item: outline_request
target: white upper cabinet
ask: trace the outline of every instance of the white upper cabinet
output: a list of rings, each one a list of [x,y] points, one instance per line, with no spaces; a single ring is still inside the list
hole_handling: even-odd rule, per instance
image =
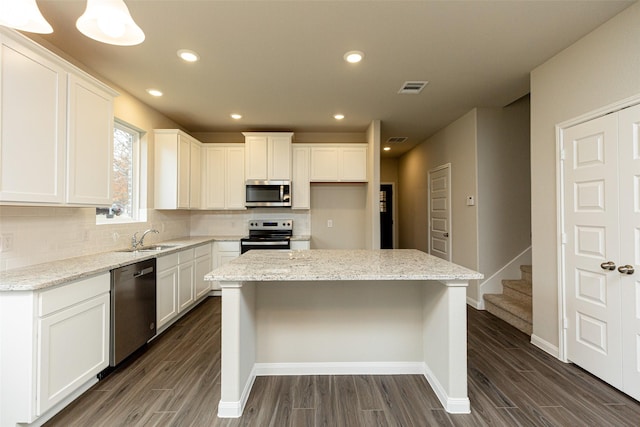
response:
[[[310,209],[310,181],[309,177],[310,159],[310,148],[306,146],[299,146],[299,144],[295,144],[292,149],[293,155],[292,195],[292,209]]]
[[[112,193],[111,189],[113,153],[113,99],[112,95],[98,87],[88,80],[69,75],[68,85],[69,97],[68,155],[67,180],[68,187],[67,202],[72,204],[103,205],[108,206],[112,204]]]
[[[245,132],[245,171],[245,176],[246,180],[291,180],[291,146],[293,133],[288,132],[266,133]]]
[[[111,205],[111,162],[113,114],[113,99],[117,94],[109,88],[18,33],[7,29],[0,29],[0,74],[2,78],[0,92],[0,202],[14,204],[38,204]]]
[[[189,207],[192,209],[199,209],[201,206],[201,151],[202,153],[201,144],[197,141],[192,139],[190,150],[190,177],[189,181],[190,185],[189,198]]]
[[[367,182],[367,144],[320,144],[311,146],[310,159],[310,182]]]
[[[215,210],[244,210],[244,155],[245,149],[243,144],[205,144],[203,160],[203,208]]]
[[[196,159],[194,163],[200,164],[200,156],[201,146],[200,142],[182,131],[175,129],[155,129],[154,134],[155,160],[154,182],[155,190],[155,209],[187,209],[200,207],[200,167],[193,168],[192,156]],[[193,181],[195,189],[191,187]]]

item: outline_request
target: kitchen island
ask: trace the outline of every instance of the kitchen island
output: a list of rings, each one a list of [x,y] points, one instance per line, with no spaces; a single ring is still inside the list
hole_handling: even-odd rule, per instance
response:
[[[272,375],[397,374],[421,374],[425,376],[446,410],[452,413],[469,413],[471,408],[467,394],[466,353],[466,288],[469,280],[482,279],[481,274],[416,250],[299,250],[249,251],[249,252],[208,274],[205,279],[219,281],[222,289],[222,349],[221,398],[218,408],[218,417],[240,417],[256,376]]]

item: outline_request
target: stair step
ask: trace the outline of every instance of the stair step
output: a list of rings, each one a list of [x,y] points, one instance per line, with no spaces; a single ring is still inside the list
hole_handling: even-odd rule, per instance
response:
[[[531,298],[532,294],[532,285],[530,282],[521,279],[521,280],[502,280],[503,290],[504,295],[518,296],[522,295]]]
[[[492,314],[510,324],[525,333],[531,336],[532,330],[532,317],[531,298],[518,298],[501,294],[484,294],[485,308]]]

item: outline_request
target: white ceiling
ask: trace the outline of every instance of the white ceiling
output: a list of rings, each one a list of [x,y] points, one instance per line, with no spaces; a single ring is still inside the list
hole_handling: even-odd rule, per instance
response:
[[[134,19],[147,35],[144,44],[131,47],[110,46],[88,39],[75,29],[75,20],[84,12],[85,0],[37,0],[42,13],[55,30],[44,39],[192,132],[231,132],[251,130],[291,130],[295,132],[363,132],[374,118],[382,121],[382,142],[390,137],[407,136],[409,142],[395,146],[391,156],[404,152],[474,107],[503,107],[529,92],[529,71],[635,2],[607,0],[566,1],[374,1],[298,1],[125,0]],[[406,80],[427,80],[431,83],[418,95],[396,94]],[[181,62],[175,51],[185,48],[197,51],[202,59],[193,65]],[[363,50],[365,59],[358,65],[345,63],[342,55],[349,50]],[[163,98],[153,98],[144,91],[152,86],[165,92]],[[245,116],[238,122],[228,117],[232,111]],[[347,117],[339,123],[332,116],[339,111]]]

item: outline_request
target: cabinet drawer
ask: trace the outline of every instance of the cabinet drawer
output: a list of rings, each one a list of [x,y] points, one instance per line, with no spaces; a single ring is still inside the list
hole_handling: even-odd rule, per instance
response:
[[[156,263],[158,273],[159,272],[172,268],[178,265],[180,261],[179,257],[179,253],[173,253],[171,254],[165,255],[157,258]]]
[[[211,245],[209,244],[205,244],[199,246],[195,248],[195,257],[197,258],[203,256],[210,256],[211,254]]]
[[[215,243],[217,246],[217,250],[223,252],[232,251],[239,252],[240,250],[240,242],[238,241],[219,241]]]
[[[38,316],[43,317],[59,310],[89,299],[110,291],[110,274],[106,273],[93,277],[79,280],[50,290],[44,291],[39,295]]]
[[[195,252],[193,248],[179,252],[179,260],[180,264],[191,261],[193,261],[194,257],[194,252]]]

